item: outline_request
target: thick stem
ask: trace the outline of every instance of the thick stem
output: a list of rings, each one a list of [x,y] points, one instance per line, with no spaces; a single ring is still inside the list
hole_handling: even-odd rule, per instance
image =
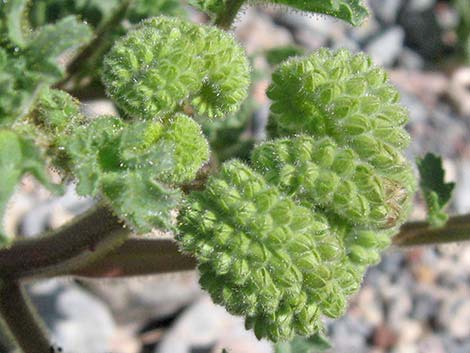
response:
[[[470,240],[470,214],[451,217],[444,227],[438,228],[431,228],[427,222],[412,222],[404,224],[401,228],[399,233],[393,238],[393,244],[399,246],[428,245],[441,243],[445,243]]]
[[[226,5],[223,11],[217,15],[214,24],[220,28],[226,30],[230,29],[239,11],[245,0],[226,0]]]
[[[50,353],[52,348],[45,329],[40,321],[38,316],[27,295],[21,285],[16,281],[0,281],[0,315],[10,332],[6,333],[11,335],[16,343],[21,349],[23,353]]]
[[[82,216],[42,237],[17,241],[8,248],[0,248],[0,278],[7,279],[12,279],[30,277],[47,277],[59,272],[70,271],[91,261],[111,250],[122,243],[128,236],[130,232],[116,216],[105,206],[99,205]]]
[[[175,241],[171,239],[141,239],[133,238],[127,240],[124,244],[109,253],[105,256],[87,265],[69,273],[63,273],[63,275],[70,275],[93,278],[106,278],[136,276],[191,270],[195,269],[196,265],[195,259],[191,256],[180,253]]]

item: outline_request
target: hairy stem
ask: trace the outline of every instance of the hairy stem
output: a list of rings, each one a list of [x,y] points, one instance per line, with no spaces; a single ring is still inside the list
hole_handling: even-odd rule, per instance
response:
[[[220,28],[226,30],[230,29],[239,11],[245,0],[226,0],[226,5],[223,11],[217,15],[214,24]]]
[[[450,218],[444,227],[438,228],[431,228],[428,223],[423,221],[419,222],[410,222],[405,224],[401,227],[400,231],[393,239],[393,244],[399,246],[428,245],[441,243],[445,243],[470,240],[470,214],[465,215],[455,216]]]
[[[122,277],[148,275],[163,273],[192,270],[196,268],[196,262],[194,258],[188,255],[183,254],[178,251],[178,247],[175,241],[171,239],[140,239],[134,238],[128,240],[122,245],[105,256],[94,261],[69,273],[63,273],[66,275],[72,275],[93,278],[101,278]]]
[[[45,329],[40,321],[38,316],[27,295],[18,281],[11,280],[0,281],[0,315],[10,332],[6,333],[11,335],[16,343],[21,349],[23,353],[51,353],[51,346]]]
[[[17,241],[8,248],[0,248],[0,278],[11,279],[30,277],[47,277],[59,272],[70,271],[91,261],[111,250],[122,243],[128,236],[130,232],[108,207],[99,205],[70,223],[42,237]]]

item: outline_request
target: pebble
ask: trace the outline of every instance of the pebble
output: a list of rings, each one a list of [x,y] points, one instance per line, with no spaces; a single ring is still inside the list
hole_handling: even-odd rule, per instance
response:
[[[446,301],[441,307],[438,320],[442,328],[448,331],[451,336],[458,339],[470,338],[470,299],[468,295],[464,296],[455,294],[449,296]]]
[[[33,284],[28,288],[33,303],[51,332],[52,341],[68,353],[103,353],[110,350],[109,342],[115,331],[115,322],[106,305],[97,298],[73,283],[57,280],[47,280]]]
[[[401,52],[403,48],[403,43],[405,34],[402,28],[398,26],[394,26],[381,33],[366,45],[365,50],[372,58],[375,64],[377,65],[389,67],[392,66],[397,59]]]
[[[270,343],[265,340],[258,341],[252,331],[248,331],[244,329],[243,319],[229,314],[223,307],[213,304],[208,296],[204,296],[181,315],[175,323],[172,329],[164,336],[155,353],[190,353],[198,347],[213,347],[211,352],[221,352],[222,348],[226,348],[230,353],[272,353],[272,347]]]
[[[268,16],[258,12],[252,8],[248,8],[245,13],[240,19],[235,32],[238,39],[244,43],[244,47],[248,54],[276,47],[288,45],[292,43],[292,35],[288,30],[282,27],[274,25],[272,21]],[[255,16],[256,20],[252,20]],[[252,34],[256,32],[256,36]]]
[[[149,321],[171,315],[195,300],[203,293],[198,283],[198,278],[195,271],[189,271],[180,273],[132,278],[126,279],[106,280],[98,282],[92,281],[86,283],[87,287],[99,297],[105,300],[116,319],[120,325],[133,325],[136,327],[142,327]]]
[[[450,98],[455,106],[457,110],[466,120],[470,128],[470,67],[464,67],[455,71],[452,75],[449,86],[448,94]]]
[[[411,317],[417,320],[424,321],[428,321],[432,320],[435,316],[437,312],[439,301],[430,293],[426,292],[418,293],[414,294],[412,302],[413,302],[412,307]]]
[[[395,23],[399,10],[402,5],[402,0],[369,0],[370,7],[374,13],[376,17],[382,21],[386,24],[391,24]]]
[[[401,67],[406,70],[412,70],[417,71],[423,69],[425,63],[423,59],[419,54],[405,46],[402,50],[398,58],[398,66]]]
[[[334,322],[331,326],[329,331],[330,337],[334,343],[334,353],[340,353],[363,352],[366,350],[366,337],[361,331],[358,327],[357,322],[348,316],[344,316]]]

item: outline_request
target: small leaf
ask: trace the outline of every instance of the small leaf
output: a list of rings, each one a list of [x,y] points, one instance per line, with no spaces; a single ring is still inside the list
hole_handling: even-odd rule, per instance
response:
[[[67,16],[56,23],[41,27],[32,38],[26,54],[33,65],[34,71],[39,71],[46,75],[51,76],[55,79],[60,79],[62,76],[62,67],[58,64],[58,60],[61,55],[80,46],[85,44],[92,39],[92,30],[87,24],[80,22],[73,16]]]
[[[450,199],[455,183],[451,182],[445,184],[444,179],[445,173],[442,164],[442,157],[429,153],[423,158],[417,160],[418,169],[419,171],[421,180],[420,185],[426,201],[428,210],[428,222],[434,227],[441,227],[446,223],[448,216],[444,210]]]
[[[173,228],[171,221],[171,211],[176,208],[180,200],[181,195],[179,191],[167,187],[163,184],[155,180],[150,173],[134,172],[126,173],[108,173],[102,177],[102,191],[118,214],[135,228],[137,232],[142,233],[149,232],[152,228],[169,229]]]
[[[3,217],[7,204],[14,191],[17,184],[25,173],[31,173],[37,180],[54,193],[61,193],[62,189],[60,185],[53,184],[50,180],[45,169],[45,164],[37,148],[32,141],[18,135],[14,132],[7,130],[0,130],[0,174],[2,178],[0,185],[0,217]],[[0,225],[0,245],[5,241],[2,235],[2,228]]]
[[[317,333],[312,336],[307,338],[298,336],[293,340],[289,342],[285,342],[275,345],[275,353],[313,353],[322,352],[327,350],[331,348],[331,344],[327,338],[321,334]]]
[[[62,140],[62,144],[71,160],[71,170],[78,180],[77,191],[80,195],[96,195],[103,194],[120,217],[126,220],[139,233],[149,232],[154,227],[167,230],[173,229],[171,211],[178,206],[181,196],[180,192],[170,186],[194,178],[197,171],[208,157],[207,143],[203,137],[199,127],[193,120],[180,114],[163,123],[141,122],[128,123],[114,117],[107,116],[99,117],[87,124],[76,128]]]
[[[325,14],[345,21],[355,26],[360,25],[368,15],[368,10],[364,5],[362,0],[311,0],[307,1],[303,0],[273,0],[268,2],[285,5],[296,8],[302,11]]]
[[[21,48],[25,47],[27,43],[27,38],[25,34],[26,11],[28,6],[29,0],[12,0],[5,2],[4,0],[0,6],[0,17],[4,17],[6,34],[9,40],[15,45]]]

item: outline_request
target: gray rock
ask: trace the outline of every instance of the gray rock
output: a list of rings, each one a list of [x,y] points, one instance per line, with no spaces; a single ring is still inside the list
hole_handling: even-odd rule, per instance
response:
[[[439,301],[433,296],[429,293],[419,293],[413,296],[413,306],[411,314],[412,317],[419,320],[424,320],[428,321],[432,319],[436,314],[439,307]]]
[[[455,188],[454,194],[454,202],[457,213],[461,214],[465,213],[470,212],[470,159],[463,159],[457,163],[457,174],[458,181]]]
[[[419,341],[418,346],[418,348],[419,352],[432,353],[446,353],[442,340],[439,336],[435,335],[428,335]]]
[[[402,28],[398,26],[395,26],[385,31],[380,34],[375,38],[365,47],[365,51],[371,56],[375,64],[385,66],[391,66],[397,59],[401,52],[403,48],[403,43],[405,34]]]
[[[198,283],[198,278],[195,271],[190,272],[132,278],[127,279],[109,280],[102,282],[87,282],[86,285],[93,293],[107,303],[113,314],[117,323],[124,326],[131,325],[137,327],[143,327],[147,321],[160,318],[170,315],[199,298],[202,292]]]
[[[442,342],[446,352],[453,353],[466,353],[470,352],[470,341],[467,336],[467,340],[460,340],[450,336],[446,334],[443,334],[441,340]]]
[[[407,4],[408,9],[415,11],[422,11],[430,9],[435,5],[436,1],[437,0],[408,0],[406,6]]]
[[[406,47],[404,47],[398,58],[398,65],[402,68],[409,70],[413,70],[417,71],[422,69],[424,66],[424,60],[419,54],[412,50]]]
[[[327,37],[317,32],[314,32],[308,29],[300,28],[294,32],[294,37],[297,42],[308,49],[312,50],[316,50],[325,45],[327,41]]]
[[[37,203],[27,212],[25,214],[20,224],[21,234],[26,237],[30,237],[37,236],[46,229],[61,225],[68,220],[67,219],[82,213],[93,205],[94,201],[88,197],[82,197],[76,194],[74,184],[68,184],[65,194],[60,197],[51,198]]]
[[[258,341],[252,331],[245,330],[242,318],[230,315],[223,307],[213,304],[209,297],[206,296],[202,298],[181,315],[174,325],[164,337],[157,348],[156,353],[191,353],[191,348],[204,347],[213,347],[212,352],[221,352],[222,348],[226,348],[231,353],[272,353],[272,344],[265,340]]]
[[[366,340],[366,335],[370,335],[370,328],[358,324],[358,322],[349,316],[345,316],[332,323],[330,327],[330,338],[333,344],[333,349],[327,352],[342,353],[348,353],[352,352],[359,353],[364,353],[368,351]]]
[[[334,41],[331,46],[332,49],[339,49],[344,48],[349,50],[353,52],[358,52],[360,49],[358,43],[354,40],[347,37],[344,37]]]
[[[392,252],[388,252],[384,254],[381,261],[377,267],[379,270],[387,274],[389,276],[401,272],[404,265],[404,257],[403,253],[396,251]]]
[[[391,24],[395,23],[399,10],[402,4],[402,0],[370,0],[369,2],[370,6],[377,18],[378,18],[382,21],[387,24]]]
[[[455,294],[456,295],[450,297],[442,306],[439,312],[438,320],[442,328],[448,331],[451,336],[458,339],[462,339],[470,337],[470,299],[468,296]]]
[[[238,39],[244,43],[244,47],[249,55],[250,54],[265,49],[288,45],[292,43],[292,34],[285,28],[277,25],[267,16],[257,12],[252,8],[248,8],[237,25],[235,32]]]
[[[419,99],[415,96],[401,89],[400,94],[401,104],[405,106],[409,110],[410,124],[421,123],[425,123],[429,113],[427,109]]]
[[[32,301],[51,332],[52,341],[63,349],[63,353],[103,353],[109,351],[109,342],[115,330],[115,324],[110,312],[102,302],[73,283],[60,282],[56,280],[48,280],[43,282],[35,283],[28,288]]]
[[[374,16],[369,16],[364,22],[364,23],[357,27],[352,28],[348,33],[352,39],[356,41],[357,43],[362,44],[369,40],[372,37],[381,30],[381,26],[375,18]]]

